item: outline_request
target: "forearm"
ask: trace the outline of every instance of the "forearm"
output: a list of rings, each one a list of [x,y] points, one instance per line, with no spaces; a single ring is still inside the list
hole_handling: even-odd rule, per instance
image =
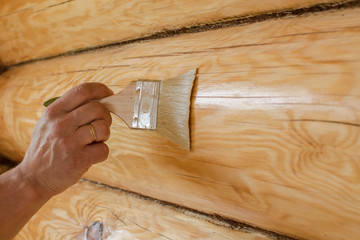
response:
[[[91,165],[105,160],[109,152],[108,146],[104,143],[110,136],[110,126],[112,121],[110,113],[100,102],[92,101],[108,97],[114,93],[104,85],[99,83],[86,83],[78,86],[70,90],[48,107],[36,125],[32,136],[30,145],[24,158],[20,165],[0,176],[0,240],[12,239],[35,213],[53,196],[60,193],[78,181]],[[93,129],[89,132],[90,124]]]
[[[5,239],[3,240],[12,239],[16,235],[27,222],[48,200],[50,196],[44,194],[37,189],[36,185],[19,172],[17,167],[1,175],[0,176],[0,239]]]

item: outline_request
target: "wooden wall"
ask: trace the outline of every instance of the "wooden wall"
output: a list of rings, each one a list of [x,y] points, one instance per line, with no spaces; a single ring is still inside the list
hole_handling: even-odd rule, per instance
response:
[[[110,207],[124,197],[113,189],[96,186],[95,182],[147,196],[232,220],[300,239],[356,239],[360,234],[360,139],[360,71],[360,1],[270,1],[221,1],[208,4],[202,0],[195,5],[186,1],[163,2],[159,1],[147,8],[143,2],[131,1],[131,7],[124,3],[103,5],[94,0],[85,5],[81,0],[61,2],[53,1],[17,1],[1,3],[0,30],[9,33],[0,36],[0,63],[11,68],[0,75],[0,153],[20,162],[29,144],[32,128],[43,112],[42,102],[50,97],[60,95],[70,88],[82,82],[97,81],[108,85],[116,92],[137,78],[164,79],[198,67],[198,72],[191,104],[191,132],[192,150],[187,152],[155,132],[129,130],[119,119],[114,120],[109,144],[111,153],[108,160],[91,168],[83,178],[91,180],[80,183],[51,201],[27,226],[18,239],[25,239],[31,232],[32,226],[48,226],[48,234],[58,227],[65,234],[79,234],[85,225],[100,218],[105,222],[111,214],[107,211],[96,216],[100,203],[116,212],[123,208],[136,211],[125,202],[116,208]],[[87,196],[94,195],[94,209],[87,210],[90,217],[81,212],[78,218],[76,202],[64,206],[64,200],[76,193],[86,205]],[[186,218],[183,222],[201,222],[193,232],[209,236],[208,225],[198,219]],[[229,239],[242,239],[244,232],[233,232],[211,225],[219,235],[224,233]],[[44,216],[57,216],[54,208],[59,210],[62,219],[55,228]],[[173,224],[172,213],[164,213],[164,224]],[[187,239],[190,232],[179,235],[175,232],[174,239]],[[163,208],[150,204],[147,210]],[[146,224],[157,225],[151,218]],[[72,226],[63,224],[71,218]],[[97,48],[104,44],[112,44],[106,48]],[[263,238],[272,237],[261,232]],[[97,196],[102,190],[105,197]],[[65,54],[69,50],[78,54]],[[82,195],[79,189],[86,189]]]
[[[81,181],[63,193],[53,198],[40,210],[17,236],[15,240],[44,239],[58,239],[85,240],[85,236],[86,228],[90,229],[94,223],[99,222],[103,224],[102,231],[103,240],[132,239],[207,239],[221,240],[230,239],[253,240],[270,240],[274,238],[254,229],[230,229],[227,223],[219,221],[214,223],[210,217],[199,214],[195,216],[193,212],[175,207],[165,205],[161,202],[156,202],[151,199],[143,198],[133,194],[113,189],[86,181]],[[100,240],[95,237],[94,240]]]
[[[241,15],[246,16],[292,8],[307,7],[317,3],[330,2],[329,0],[274,0],[270,2],[264,1],[228,0],[215,1],[197,0],[170,0],[147,1],[135,0],[130,1],[124,0],[117,1],[107,0],[32,0],[28,1],[18,0],[0,0],[0,32],[5,34],[0,34],[0,65],[10,65],[38,58],[44,58],[80,49],[85,49],[149,36],[167,30],[171,30],[219,21],[226,19],[236,18]]]

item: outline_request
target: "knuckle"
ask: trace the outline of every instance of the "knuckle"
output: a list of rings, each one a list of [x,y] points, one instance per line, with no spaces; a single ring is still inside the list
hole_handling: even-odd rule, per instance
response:
[[[105,132],[103,133],[108,133],[109,131],[109,127],[106,121],[105,120],[101,120],[103,121],[100,121],[101,131]]]
[[[106,121],[104,120],[103,120],[99,122],[99,128],[103,136],[104,141],[108,140],[108,139],[110,136],[110,129]]]
[[[43,114],[45,119],[47,120],[51,120],[55,118],[57,114],[55,110],[52,106],[50,106],[46,108]]]
[[[105,120],[108,122],[109,126],[109,128],[112,124],[112,118],[109,110],[104,107],[105,109]]]
[[[62,135],[73,128],[69,127],[71,126],[71,117],[68,115],[66,115],[62,117],[52,121],[50,124],[53,132],[56,135]]]
[[[57,143],[58,146],[61,151],[64,151],[64,153],[69,154],[69,146],[71,146],[71,144],[69,144],[69,140],[66,138],[62,138],[58,140]]]
[[[110,138],[111,132],[109,126],[106,130],[105,135],[105,141],[106,141]]]
[[[101,149],[101,160],[106,160],[109,154],[109,150],[108,146],[104,143],[100,145],[103,146],[99,149]]]
[[[75,88],[75,90],[76,94],[82,96],[82,97],[87,99],[90,98],[91,94],[91,89],[89,84],[83,83],[78,85]]]
[[[109,126],[106,124],[104,124],[105,128],[104,126],[104,133],[105,141],[109,139],[111,133],[110,130]]]
[[[61,152],[63,155],[64,156],[68,156],[73,155],[74,151],[73,150],[73,141],[71,139],[64,137],[63,138],[59,138],[56,140],[57,150]]]
[[[105,107],[99,102],[95,101],[90,104],[92,104],[91,106],[93,110],[94,111],[95,111],[96,116],[100,117],[105,115],[106,113]]]
[[[112,124],[112,118],[110,114],[111,113],[108,113],[109,124],[109,128]]]
[[[60,120],[56,120],[49,123],[49,125],[51,130],[52,136],[55,137],[59,136],[62,132],[64,128],[64,125],[62,121]]]

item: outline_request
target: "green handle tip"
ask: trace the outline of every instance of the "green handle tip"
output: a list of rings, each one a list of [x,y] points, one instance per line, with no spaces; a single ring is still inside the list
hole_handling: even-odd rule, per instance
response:
[[[43,103],[44,106],[47,107],[60,97],[55,97],[53,98],[52,98],[48,100]]]

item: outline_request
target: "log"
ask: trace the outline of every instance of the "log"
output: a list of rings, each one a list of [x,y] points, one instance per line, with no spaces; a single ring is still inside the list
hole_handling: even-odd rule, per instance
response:
[[[339,0],[326,0],[274,0],[270,2],[264,0],[258,1],[237,0],[217,1],[193,0],[159,1],[145,1],[137,0],[129,1],[123,0],[119,1],[105,0],[79,0],[75,1],[53,0],[41,0],[31,1],[14,0],[0,2],[0,59],[0,65],[10,65],[39,58],[44,58],[72,51],[145,37],[166,30],[177,29],[194,25],[205,24],[217,21],[242,16],[293,8],[304,7],[323,2],[343,2]]]
[[[73,240],[85,240],[85,236],[86,228],[91,229],[94,223],[99,223],[99,229],[102,229],[102,239],[137,239],[141,240],[156,239],[206,239],[223,240],[227,239],[248,240],[271,240],[271,238],[262,233],[256,232],[246,232],[243,230],[232,230],[226,227],[211,223],[205,219],[201,219],[199,214],[180,209],[170,206],[166,206],[148,199],[141,198],[138,196],[121,191],[119,191],[85,181],[81,181],[63,193],[53,198],[35,214],[32,218],[22,230],[15,238],[15,240],[43,239],[62,240],[66,239]]]
[[[108,143],[111,152],[108,160],[91,168],[85,177],[102,183],[210,213],[215,213],[222,216],[300,238],[315,239],[356,239],[360,234],[359,202],[360,190],[360,127],[360,74],[359,70],[360,54],[360,8],[355,8],[293,18],[270,20],[253,24],[131,44],[109,49],[28,64],[11,69],[0,75],[0,152],[13,159],[21,160],[30,141],[31,129],[44,110],[41,104],[45,99],[63,94],[66,90],[82,82],[98,81],[109,85],[116,93],[135,79],[166,79],[198,66],[198,74],[193,94],[191,112],[191,133],[192,149],[189,153],[155,132],[130,130],[119,119],[114,119],[111,138]]]

